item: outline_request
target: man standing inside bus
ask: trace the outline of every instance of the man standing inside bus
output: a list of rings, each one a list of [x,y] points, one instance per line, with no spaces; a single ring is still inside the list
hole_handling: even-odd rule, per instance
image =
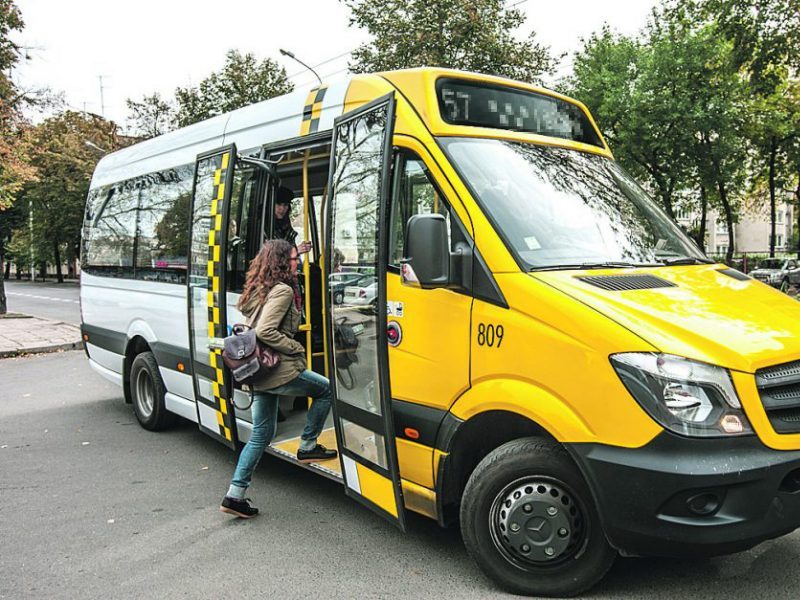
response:
[[[272,239],[283,239],[289,242],[297,248],[299,254],[304,254],[310,251],[312,246],[311,242],[307,241],[303,241],[298,244],[296,240],[298,235],[291,223],[291,204],[294,198],[294,192],[290,189],[281,185],[277,190],[276,197],[274,204],[272,235]]]

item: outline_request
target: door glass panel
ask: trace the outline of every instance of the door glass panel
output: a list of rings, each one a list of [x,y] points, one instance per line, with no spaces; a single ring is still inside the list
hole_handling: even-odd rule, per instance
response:
[[[385,307],[378,304],[386,301],[387,195],[394,101],[390,94],[357,111],[336,119],[334,129],[334,154],[329,186],[331,196],[327,211],[326,271],[330,274],[328,306],[330,310],[329,342],[337,442],[340,450],[346,493],[404,530],[403,502],[392,420]]]
[[[341,419],[342,430],[344,439],[344,446],[353,452],[373,463],[387,469],[389,468],[385,450],[385,440],[382,435],[345,419]]]
[[[215,172],[221,167],[221,156],[217,155],[198,162],[195,186],[195,200],[192,213],[192,228],[190,258],[191,322],[194,339],[194,350],[193,359],[206,364],[209,360],[208,310],[209,274],[208,270],[209,258],[209,235],[211,227],[211,214]]]
[[[234,174],[233,187],[230,201],[227,243],[226,278],[228,291],[242,293],[248,263],[247,259],[248,235],[250,224],[250,217],[257,187],[257,181],[255,169],[251,167],[237,167]]]
[[[433,184],[422,160],[417,157],[408,156],[402,162],[402,170],[398,180],[391,209],[389,265],[399,267],[401,259],[405,256],[404,249],[405,232],[408,220],[415,215],[437,213],[445,217],[447,224],[447,232],[450,237],[450,222],[449,209],[440,192]]]
[[[197,403],[198,423],[201,430],[236,449],[235,420],[229,402],[229,383],[226,376],[219,346],[210,344],[212,337],[217,341],[227,334],[225,283],[227,251],[225,244],[227,222],[225,218],[229,203],[233,167],[231,157],[235,155],[235,146],[197,161],[191,217],[191,234],[188,276],[190,343],[192,350],[192,372]]]
[[[377,320],[376,315],[378,296],[376,269],[378,250],[378,217],[380,201],[381,173],[386,123],[386,112],[376,111],[340,125],[337,131],[337,138],[334,180],[336,199],[332,209],[332,257],[341,257],[341,264],[331,265],[331,271],[349,271],[361,274],[362,278],[352,285],[344,287],[343,295],[334,297],[334,289],[330,301],[334,328],[334,364],[341,381],[347,382],[338,388],[336,399],[377,415],[381,413],[377,342]]]

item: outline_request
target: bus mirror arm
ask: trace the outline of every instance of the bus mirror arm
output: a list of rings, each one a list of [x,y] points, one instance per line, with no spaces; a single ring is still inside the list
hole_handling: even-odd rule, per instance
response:
[[[237,157],[237,162],[253,165],[258,168],[267,172],[272,177],[277,177],[277,171],[275,166],[278,162],[246,156],[239,154]]]
[[[450,253],[450,267],[449,288],[469,291],[472,287],[473,257],[473,251],[471,246],[465,242],[458,242],[455,246],[455,251]]]

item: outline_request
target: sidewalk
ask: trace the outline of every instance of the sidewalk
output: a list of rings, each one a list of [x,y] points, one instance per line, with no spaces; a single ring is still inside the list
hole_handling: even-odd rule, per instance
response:
[[[82,349],[80,331],[77,326],[62,322],[18,313],[10,313],[0,316],[0,358],[25,354],[30,354],[63,350]]]

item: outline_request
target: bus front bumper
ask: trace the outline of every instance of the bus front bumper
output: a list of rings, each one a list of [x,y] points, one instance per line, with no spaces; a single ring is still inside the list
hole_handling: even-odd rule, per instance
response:
[[[713,556],[745,550],[765,540],[781,536],[800,527],[800,451],[778,451],[767,448],[754,436],[725,439],[691,439],[664,432],[642,448],[624,448],[595,444],[568,444],[569,449],[591,487],[608,540],[621,554],[631,556]]]

